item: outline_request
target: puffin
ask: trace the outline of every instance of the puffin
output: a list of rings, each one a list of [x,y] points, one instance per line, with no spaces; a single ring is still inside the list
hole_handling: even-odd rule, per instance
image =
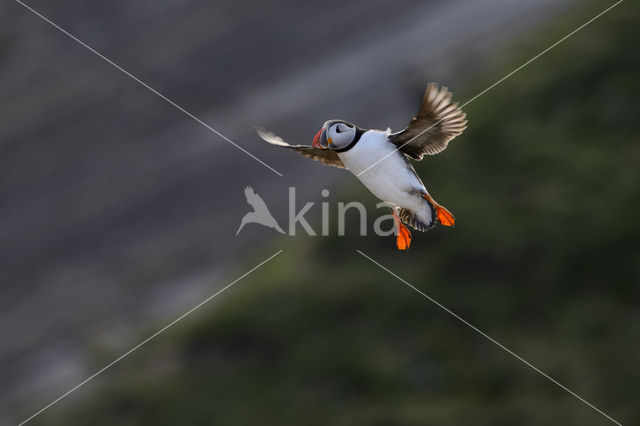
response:
[[[263,128],[257,128],[258,135],[265,141],[273,145],[290,149],[319,162],[351,171],[373,195],[391,206],[395,227],[397,250],[407,250],[410,246],[412,237],[407,225],[420,232],[426,232],[439,224],[448,227],[453,227],[455,222],[454,215],[431,196],[409,160],[422,160],[425,155],[435,155],[445,150],[451,140],[462,133],[467,127],[466,115],[452,98],[452,94],[447,88],[431,82],[426,87],[418,113],[404,130],[394,133],[389,129],[385,130],[365,129],[344,120],[328,120],[316,134],[311,145],[292,145],[273,133]]]

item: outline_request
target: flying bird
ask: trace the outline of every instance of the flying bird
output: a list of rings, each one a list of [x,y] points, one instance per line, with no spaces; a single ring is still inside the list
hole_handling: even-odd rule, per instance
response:
[[[239,227],[236,233],[236,237],[243,227],[248,223],[257,223],[274,229],[281,233],[285,233],[272,215],[263,199],[254,191],[252,187],[248,186],[245,189],[245,196],[248,204],[253,207],[253,211],[246,213],[242,219]]]
[[[389,128],[385,131],[361,128],[344,120],[328,120],[316,134],[312,145],[290,145],[281,138],[263,128],[257,130],[260,137],[271,144],[292,149],[303,155],[325,164],[350,170],[375,196],[391,205],[396,228],[396,245],[399,250],[407,250],[411,243],[411,233],[405,223],[418,231],[424,232],[440,224],[451,228],[455,222],[454,216],[444,207],[436,202],[426,189],[409,160],[421,160],[424,155],[435,155],[446,149],[449,142],[464,131],[467,123],[466,115],[452,100],[452,93],[434,83],[428,83],[418,113],[404,130],[393,134]]]

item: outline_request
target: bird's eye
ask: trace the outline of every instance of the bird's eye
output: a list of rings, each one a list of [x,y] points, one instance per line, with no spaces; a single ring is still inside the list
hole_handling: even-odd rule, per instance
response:
[[[341,133],[340,126],[336,126],[336,130],[335,128],[336,133]]]

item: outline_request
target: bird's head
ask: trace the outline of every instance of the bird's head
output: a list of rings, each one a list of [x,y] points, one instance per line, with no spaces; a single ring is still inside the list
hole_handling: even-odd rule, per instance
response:
[[[317,133],[313,141],[313,147],[338,150],[348,147],[357,137],[358,130],[357,126],[342,120],[328,120]]]

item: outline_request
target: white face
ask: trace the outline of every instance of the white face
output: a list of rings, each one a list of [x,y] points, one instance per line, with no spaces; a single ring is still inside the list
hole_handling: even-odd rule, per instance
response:
[[[326,132],[326,136],[329,148],[338,149],[343,148],[347,146],[354,140],[356,133],[356,129],[344,123],[335,123],[328,127]]]

